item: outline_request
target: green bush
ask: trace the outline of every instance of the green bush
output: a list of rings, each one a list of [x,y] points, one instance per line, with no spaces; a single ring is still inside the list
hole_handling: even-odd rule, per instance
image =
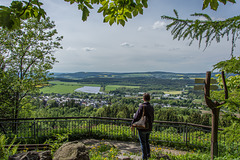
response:
[[[8,157],[17,153],[18,145],[13,147],[12,147],[15,142],[15,140],[16,138],[13,139],[8,148],[5,148],[5,145],[7,145],[8,138],[5,138],[7,137],[3,134],[0,134],[0,159],[3,160],[8,160]]]

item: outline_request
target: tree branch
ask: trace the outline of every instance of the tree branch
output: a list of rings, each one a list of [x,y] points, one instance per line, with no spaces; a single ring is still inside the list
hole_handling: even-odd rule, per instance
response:
[[[27,5],[24,10],[19,16],[20,17],[25,13],[30,4],[32,0],[29,0],[28,4]]]

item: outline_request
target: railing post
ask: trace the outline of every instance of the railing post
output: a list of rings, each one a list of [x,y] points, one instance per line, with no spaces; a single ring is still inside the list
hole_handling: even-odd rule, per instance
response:
[[[185,126],[186,124],[185,129],[185,135],[186,133],[185,138],[186,142],[186,146],[188,146],[188,127],[186,122]]]
[[[33,125],[34,129],[34,139],[36,139],[36,132],[35,121],[35,117],[34,119]]]
[[[88,135],[91,136],[91,119],[89,119],[88,122]]]

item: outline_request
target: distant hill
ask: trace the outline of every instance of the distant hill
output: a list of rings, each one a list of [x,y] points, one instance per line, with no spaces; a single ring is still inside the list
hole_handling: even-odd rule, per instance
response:
[[[54,76],[56,78],[78,79],[93,78],[121,78],[140,77],[152,77],[166,79],[180,79],[199,78],[205,78],[206,73],[181,73],[167,72],[157,71],[155,72],[132,72],[126,73],[108,72],[84,72],[66,73],[55,73]],[[214,76],[219,73],[212,73],[212,77],[214,77]]]

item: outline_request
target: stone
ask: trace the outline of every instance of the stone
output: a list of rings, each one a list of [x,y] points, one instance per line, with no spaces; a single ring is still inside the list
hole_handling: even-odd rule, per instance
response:
[[[54,157],[53,160],[90,160],[87,149],[86,149],[85,145],[81,142],[77,141],[72,141],[74,142],[68,142],[64,144],[54,153]]]
[[[121,156],[117,156],[117,159],[120,160],[129,160],[131,159],[127,156],[119,155]]]
[[[10,156],[8,160],[52,160],[51,153],[51,151],[44,151],[40,152],[34,151],[28,151],[30,152],[25,152],[13,155],[14,156]]]

